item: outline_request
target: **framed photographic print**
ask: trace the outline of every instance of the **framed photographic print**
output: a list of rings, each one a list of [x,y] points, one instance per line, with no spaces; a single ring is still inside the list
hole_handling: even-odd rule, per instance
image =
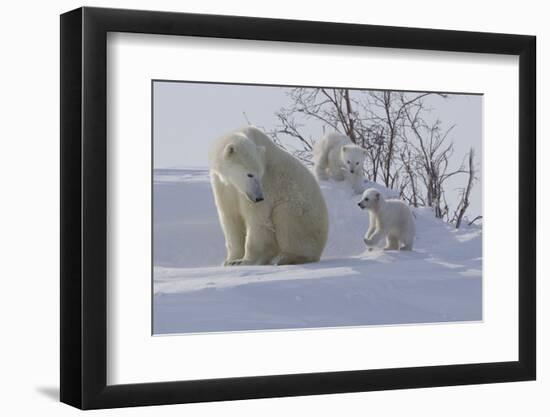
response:
[[[228,16],[90,8],[85,7],[61,15],[61,401],[85,409],[531,380],[536,376],[535,37],[529,36]]]

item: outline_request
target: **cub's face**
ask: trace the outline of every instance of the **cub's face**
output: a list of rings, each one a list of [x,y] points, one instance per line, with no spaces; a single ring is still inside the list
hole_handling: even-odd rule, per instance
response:
[[[381,197],[380,192],[375,189],[370,188],[370,189],[365,190],[362,196],[360,201],[358,202],[358,206],[362,209],[374,210],[378,209],[380,203]]]
[[[352,174],[361,173],[362,171],[365,157],[365,153],[363,149],[355,145],[343,145],[341,152],[341,160],[347,172]]]
[[[224,160],[220,167],[220,173],[225,181],[232,185],[252,203],[258,203],[264,200],[264,195],[262,185],[262,178],[264,174],[265,158],[265,148],[254,144],[254,143],[247,139],[246,140],[228,144],[223,151],[223,156]]]

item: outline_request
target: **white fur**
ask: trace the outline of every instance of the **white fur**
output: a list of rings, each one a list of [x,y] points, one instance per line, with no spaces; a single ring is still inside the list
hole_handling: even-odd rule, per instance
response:
[[[262,132],[254,127],[246,127],[223,136],[215,143],[210,152],[210,172],[214,195],[219,217],[226,238],[227,257],[223,265],[239,265],[290,264],[314,262],[319,260],[326,243],[328,232],[328,214],[325,202],[319,186],[314,177],[298,160],[277,146]]]
[[[361,209],[368,209],[370,218],[369,227],[364,239],[365,244],[369,247],[376,246],[380,240],[386,238],[386,243],[385,250],[412,250],[415,233],[414,219],[411,210],[407,204],[399,200],[385,200],[379,191],[373,188],[369,188],[363,194],[361,199],[358,204]]]
[[[315,174],[319,180],[325,180],[332,179],[338,181],[347,181],[355,193],[362,193],[364,189],[364,176],[363,167],[365,156],[365,152],[361,147],[354,145],[348,137],[339,133],[334,132],[328,134],[315,144],[313,151],[313,156],[315,168]]]

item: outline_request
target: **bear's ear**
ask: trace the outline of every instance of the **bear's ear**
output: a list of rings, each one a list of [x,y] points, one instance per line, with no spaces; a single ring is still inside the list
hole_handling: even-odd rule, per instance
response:
[[[235,150],[234,146],[231,144],[227,144],[225,148],[223,154],[224,158],[228,158],[229,157],[233,154],[234,154]]]
[[[381,194],[378,192],[375,194],[376,201],[379,201],[380,199]]]

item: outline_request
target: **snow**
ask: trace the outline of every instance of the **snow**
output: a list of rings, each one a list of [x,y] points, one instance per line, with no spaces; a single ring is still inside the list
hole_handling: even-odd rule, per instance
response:
[[[482,227],[477,225],[465,226],[458,230],[435,217],[429,208],[414,209],[417,235],[413,252],[367,250],[362,239],[368,227],[368,214],[357,207],[359,196],[353,195],[344,183],[325,182],[321,184],[330,214],[329,240],[320,262],[293,266],[248,266],[220,267],[225,257],[224,237],[220,227],[206,169],[155,170],[154,175],[154,289],[153,326],[154,334],[284,329],[470,321],[482,320]],[[368,187],[376,187],[389,198],[396,194],[377,184],[369,183]]]

